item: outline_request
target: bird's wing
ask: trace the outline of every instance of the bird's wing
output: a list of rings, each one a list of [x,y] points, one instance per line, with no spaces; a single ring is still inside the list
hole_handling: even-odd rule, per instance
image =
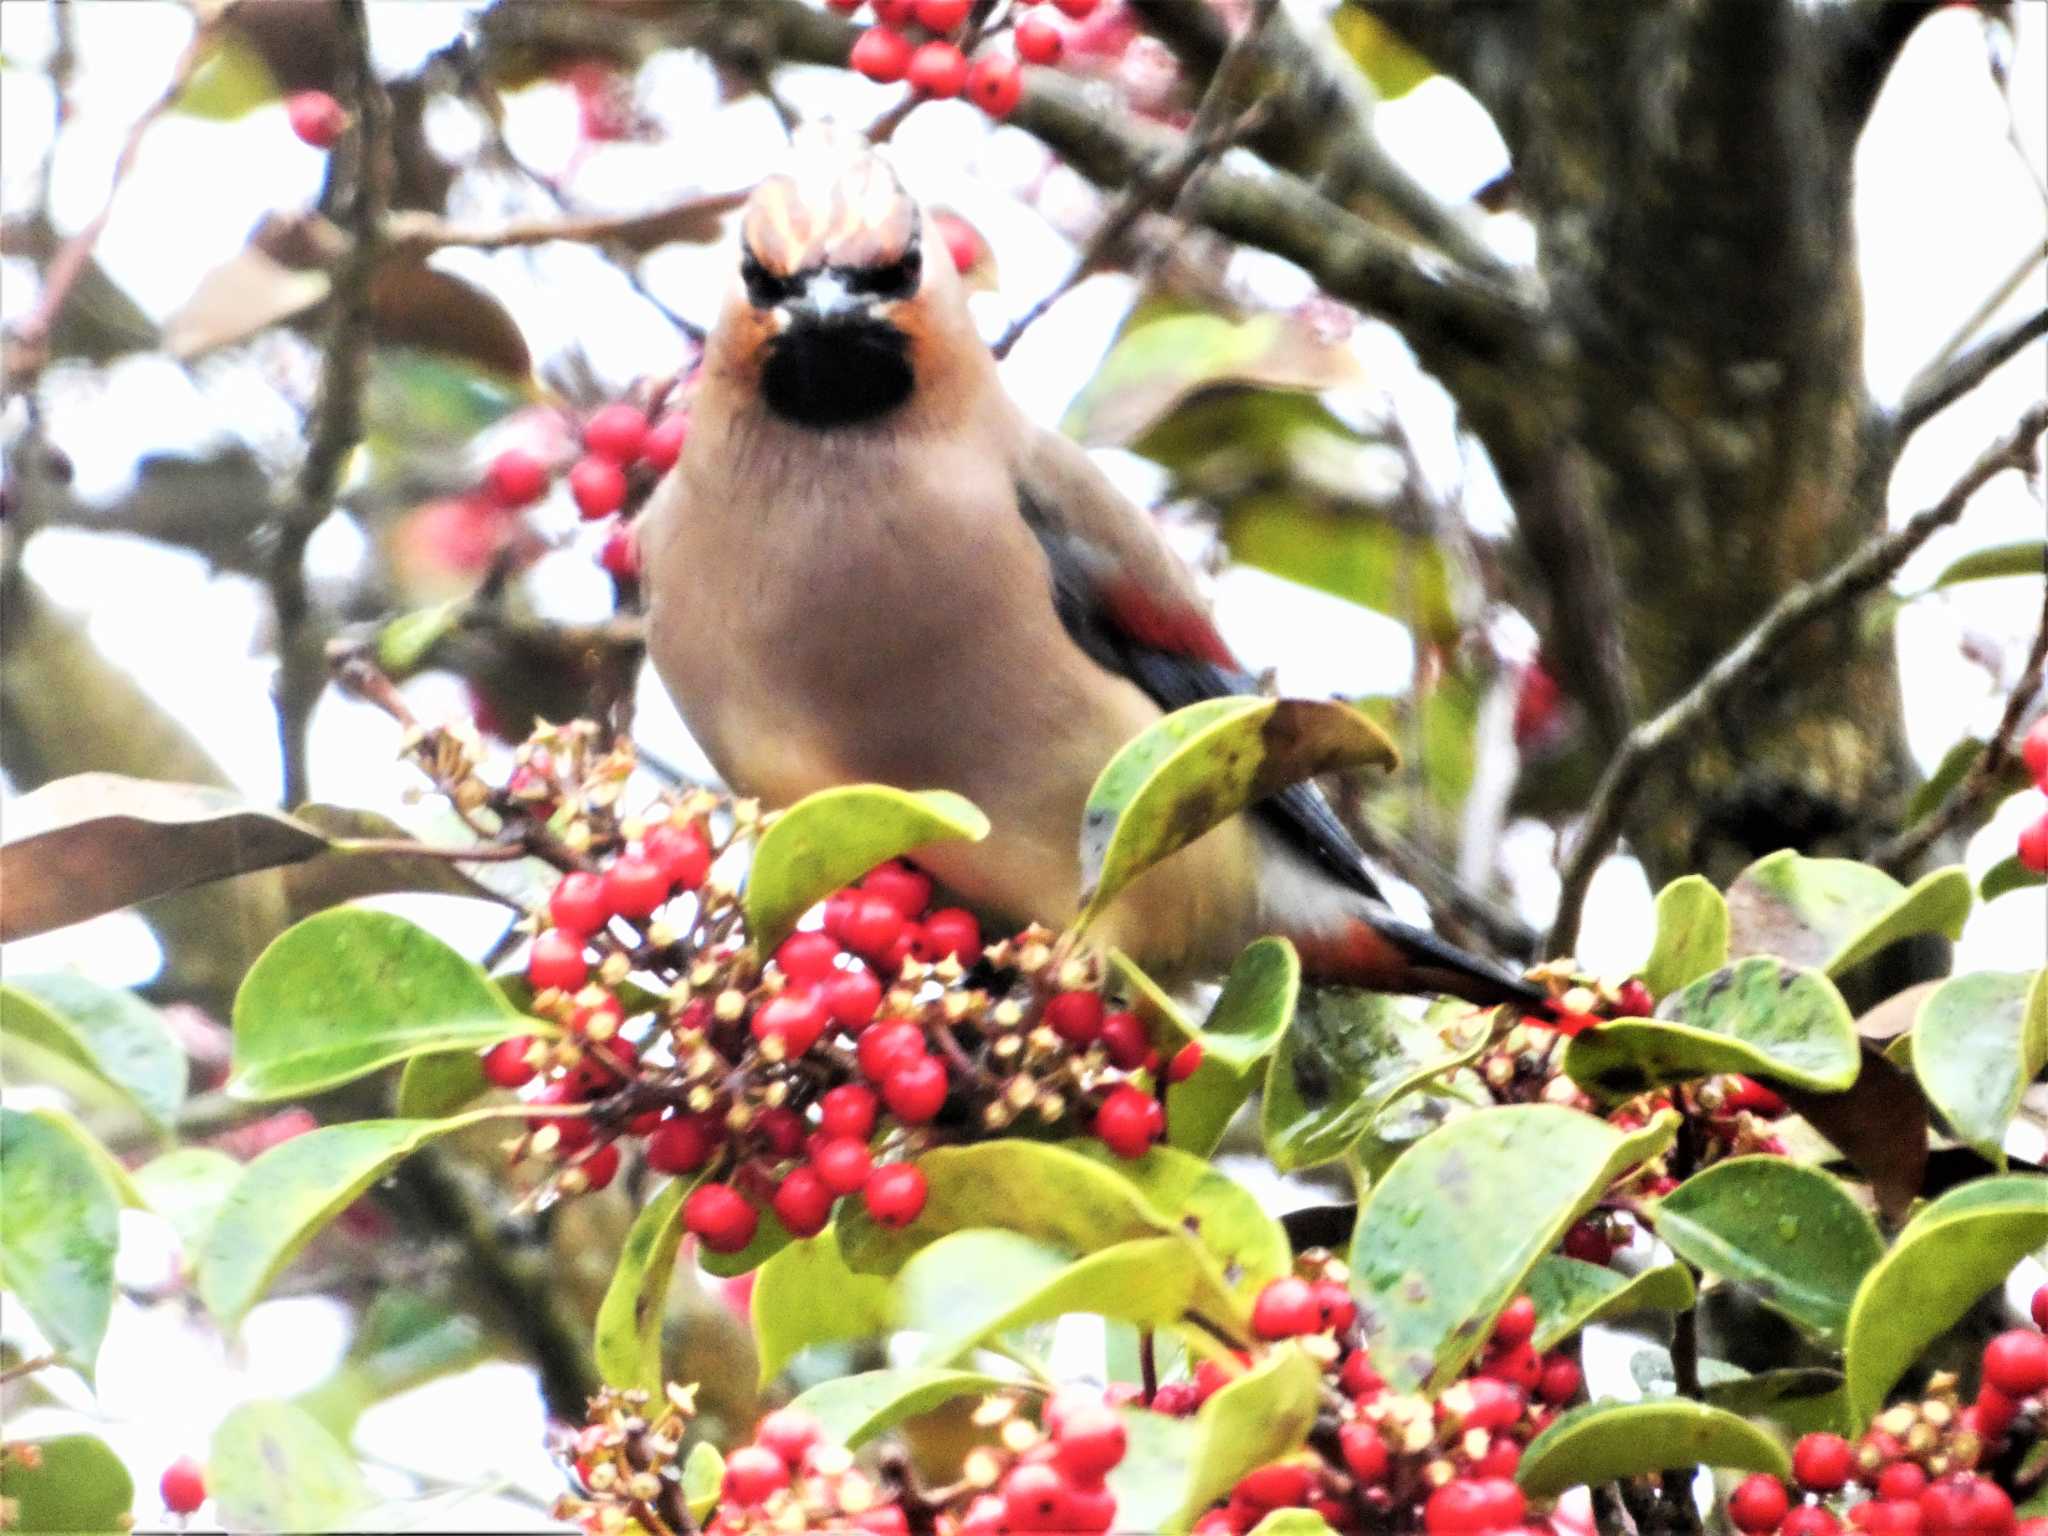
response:
[[[1217,697],[1257,694],[1258,686],[1221,639],[1192,574],[1168,545],[1152,518],[1120,494],[1079,445],[1054,432],[1027,426],[1024,450],[1016,467],[1018,508],[1047,554],[1055,608],[1068,634],[1094,661],[1133,682],[1167,711]],[[1313,783],[1297,783],[1259,805],[1258,815],[1343,884],[1370,898],[1381,899],[1362,852]]]

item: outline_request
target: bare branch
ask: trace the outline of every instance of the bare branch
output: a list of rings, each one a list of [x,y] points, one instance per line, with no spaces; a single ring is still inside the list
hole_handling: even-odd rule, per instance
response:
[[[420,257],[451,245],[491,251],[562,242],[612,246],[638,255],[673,241],[707,242],[717,237],[723,216],[744,202],[743,192],[697,195],[656,211],[623,215],[589,215],[512,222],[493,229],[464,228],[427,212],[405,211],[394,213],[385,223],[384,240],[391,249]]]
[[[2028,469],[2034,444],[2048,428],[2048,402],[2032,406],[2012,429],[1983,453],[1939,502],[1865,545],[1816,580],[1793,587],[1680,698],[1630,732],[1595,786],[1578,838],[1564,870],[1562,889],[1548,944],[1551,955],[1567,954],[1576,943],[1586,894],[1596,870],[1618,840],[1625,817],[1650,770],[1701,722],[1756,685],[1793,635],[1818,618],[1854,603],[1885,584],[1934,533],[1957,520],[1977,490],[2003,469]]]
[[[1909,384],[1891,424],[1895,446],[1900,444],[1924,423],[1982,383],[1994,371],[2034,341],[2048,334],[2048,308],[2041,309],[1962,352],[1926,369]]]
[[[1996,727],[1961,782],[1936,809],[1871,853],[1869,861],[1893,873],[1912,869],[1933,845],[1954,830],[1977,818],[1995,795],[2001,776],[2017,756],[2015,748],[2031,704],[2040,691],[2048,664],[2048,593],[2044,593],[2043,613],[2020,676],[2012,690]]]

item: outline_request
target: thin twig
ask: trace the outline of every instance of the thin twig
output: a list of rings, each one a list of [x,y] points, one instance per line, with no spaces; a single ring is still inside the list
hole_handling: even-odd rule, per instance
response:
[[[457,246],[490,252],[557,242],[620,246],[636,252],[695,235],[744,202],[744,193],[701,194],[650,212],[577,215],[512,221],[493,228],[463,227],[434,214],[412,210],[396,212],[386,222],[384,237],[390,248],[418,256]]]
[[[297,805],[308,799],[307,728],[326,676],[324,645],[305,577],[304,556],[313,533],[332,511],[346,460],[362,436],[362,396],[369,358],[371,277],[381,251],[381,227],[388,184],[387,147],[389,105],[371,60],[363,0],[349,0],[338,9],[343,53],[342,84],[353,112],[351,139],[343,147],[354,169],[343,224],[352,240],[334,275],[332,316],[307,450],[290,503],[281,511],[268,576],[277,625],[280,668],[276,697],[284,768],[284,804]]]
[[[1932,417],[1981,384],[1994,371],[2034,341],[2048,334],[2048,307],[2027,316],[1965,351],[1926,368],[1908,385],[1892,423],[1893,441],[1899,444]]]
[[[59,1356],[54,1353],[48,1353],[26,1359],[4,1368],[0,1368],[0,1385],[8,1382],[37,1373],[59,1363]]]
[[[1883,586],[1935,532],[1956,520],[1977,491],[2000,470],[2028,468],[2034,444],[2048,428],[2048,403],[2038,403],[2025,412],[2016,425],[1982,454],[1939,502],[1867,544],[1814,581],[1796,586],[1780,597],[1763,619],[1717,660],[1684,695],[1629,733],[1607,765],[1589,801],[1582,828],[1564,870],[1558,907],[1547,945],[1551,955],[1568,954],[1576,943],[1586,894],[1594,874],[1620,836],[1623,822],[1650,769],[1705,719],[1757,682],[1797,630]]]
[[[2009,697],[1996,728],[1962,780],[1938,807],[1871,853],[1869,862],[1894,873],[1914,867],[1931,846],[1968,820],[1992,797],[2003,773],[2016,756],[2014,748],[2031,703],[2040,691],[2048,664],[2048,593],[2044,593],[2043,613],[2020,676]]]
[[[1929,361],[1926,371],[1938,369],[1956,355],[1988,320],[2011,298],[2035,267],[2048,260],[2048,241],[2044,241],[2029,249],[2002,281],[1993,288]]]

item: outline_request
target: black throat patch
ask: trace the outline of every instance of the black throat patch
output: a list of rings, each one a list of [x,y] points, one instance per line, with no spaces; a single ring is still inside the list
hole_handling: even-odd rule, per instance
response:
[[[858,424],[885,415],[907,401],[915,382],[908,356],[909,338],[896,327],[872,318],[825,321],[800,321],[773,343],[762,374],[763,397],[773,415],[805,427],[826,428]]]

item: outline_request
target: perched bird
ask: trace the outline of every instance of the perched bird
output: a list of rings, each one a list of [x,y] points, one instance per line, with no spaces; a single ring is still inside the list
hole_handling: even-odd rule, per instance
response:
[[[837,145],[760,184],[744,208],[740,271],[706,347],[687,445],[641,526],[653,661],[697,739],[728,784],[773,806],[852,781],[955,790],[979,805],[993,826],[985,843],[933,845],[915,857],[967,900],[1010,920],[1063,924],[1075,916],[1080,892],[1079,827],[1092,781],[1118,749],[1171,708],[1256,688],[1218,635],[1196,585],[1148,515],[1121,496],[1077,444],[1031,423],[1004,392],[944,246],[884,160],[868,148]],[[1168,980],[1220,973],[1251,938],[1281,933],[1297,944],[1310,977],[1393,991],[1446,992],[1478,1002],[1536,1002],[1534,988],[1391,915],[1354,843],[1314,788],[1302,784],[1213,829],[1130,884],[1092,930]]]

